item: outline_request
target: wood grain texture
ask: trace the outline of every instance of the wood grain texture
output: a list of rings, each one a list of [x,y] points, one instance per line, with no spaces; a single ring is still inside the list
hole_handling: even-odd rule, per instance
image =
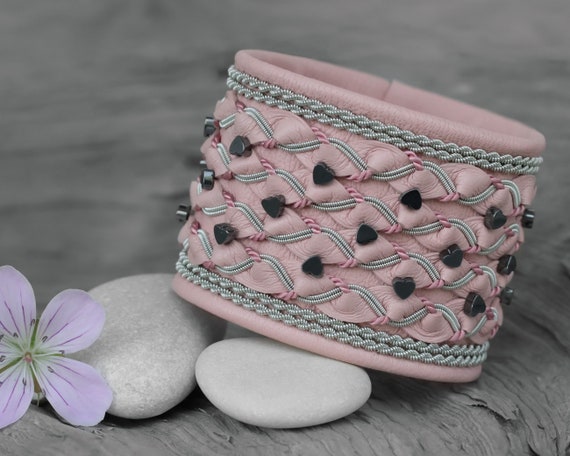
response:
[[[518,291],[478,383],[452,386],[418,381],[372,372],[373,395],[361,411],[328,425],[296,430],[272,430],[243,425],[219,412],[197,391],[172,411],[159,418],[135,422],[111,417],[95,428],[74,428],[60,423],[46,407],[33,407],[21,421],[0,432],[0,455],[222,455],[507,455],[570,455],[570,239],[568,207],[570,149],[570,4],[568,0],[388,1],[296,0],[285,1],[109,0],[0,0],[0,264],[13,264],[30,278],[41,306],[63,288],[89,288],[118,277],[139,273],[172,271],[177,256],[175,207],[186,198],[188,182],[197,175],[202,120],[224,92],[225,70],[239,48],[263,48],[319,58],[407,82],[520,119],[545,133],[549,144],[536,198],[537,221],[518,257],[519,267],[513,286]]]

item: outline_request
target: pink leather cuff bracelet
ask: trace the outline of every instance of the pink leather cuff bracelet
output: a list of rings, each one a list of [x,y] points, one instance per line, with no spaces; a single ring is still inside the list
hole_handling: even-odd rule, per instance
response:
[[[179,216],[186,221],[178,239],[183,245],[173,286],[178,295],[214,314],[276,340],[357,365],[418,378],[452,382],[472,381],[478,377],[492,339],[503,321],[501,306],[511,300],[514,291],[507,286],[516,267],[515,252],[523,241],[523,228],[531,228],[535,215],[529,207],[535,193],[535,181],[545,144],[542,134],[518,122],[466,104],[399,83],[309,59],[262,51],[239,51],[229,72],[228,91],[205,124],[206,140],[202,147],[206,167],[190,188],[191,207],[179,209]]]

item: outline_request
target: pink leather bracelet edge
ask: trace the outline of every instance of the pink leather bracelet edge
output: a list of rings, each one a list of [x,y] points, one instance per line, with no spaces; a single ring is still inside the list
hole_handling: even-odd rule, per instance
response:
[[[477,107],[397,82],[391,84],[382,78],[323,62],[266,51],[254,50],[242,50],[237,53],[235,59],[236,68],[262,80],[332,105],[423,135],[430,138],[500,153],[533,157],[541,154],[545,148],[545,138],[541,133],[519,122]],[[439,117],[443,114],[460,118],[461,122]],[[360,91],[349,90],[341,86],[356,86]],[[407,103],[412,109],[394,103]],[[428,109],[435,114],[425,113]]]
[[[450,367],[425,364],[366,351],[307,332],[291,327],[244,309],[212,293],[186,281],[181,275],[177,274],[174,278],[172,284],[173,289],[178,295],[197,306],[221,318],[225,319],[257,333],[279,341],[306,350],[308,346],[312,352],[331,358],[360,366],[404,376],[428,380],[453,383],[463,383],[475,380],[480,376],[482,369],[481,365],[474,367]]]

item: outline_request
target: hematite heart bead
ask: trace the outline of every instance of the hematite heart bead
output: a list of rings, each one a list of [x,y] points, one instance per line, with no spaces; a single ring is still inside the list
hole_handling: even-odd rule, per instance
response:
[[[523,215],[521,221],[523,227],[528,229],[532,229],[533,227],[534,222],[535,218],[535,212],[531,209],[527,208],[523,213]]]
[[[273,218],[277,218],[281,216],[284,210],[285,204],[285,197],[280,194],[278,195],[272,196],[262,199],[261,203],[263,208],[268,215]]]
[[[511,304],[514,297],[515,291],[515,290],[509,287],[504,287],[500,295],[500,303],[504,305],[509,305]]]
[[[419,210],[422,205],[422,198],[418,189],[412,189],[404,192],[400,195],[400,202],[410,208],[414,210]]]
[[[313,180],[314,184],[319,185],[323,185],[327,184],[333,180],[335,176],[333,169],[329,168],[327,164],[323,162],[319,162],[314,166],[313,171]]]
[[[211,169],[206,168],[201,171],[200,178],[200,182],[203,190],[212,190],[214,186],[215,180],[215,172]]]
[[[191,213],[191,210],[189,205],[184,204],[180,204],[176,212],[177,219],[181,222],[185,222],[189,217]]]
[[[214,118],[210,116],[206,116],[204,122],[204,129],[203,131],[204,137],[208,137],[212,135],[216,130],[216,124]]]
[[[237,237],[237,230],[233,226],[228,223],[221,223],[214,226],[214,234],[216,241],[219,245],[228,244]]]
[[[230,154],[240,157],[244,156],[247,157],[251,155],[253,147],[250,142],[248,138],[244,136],[236,136],[230,145],[229,150]]]
[[[361,224],[358,229],[356,237],[356,242],[359,244],[364,245],[374,241],[378,238],[378,234],[376,230],[370,226],[366,224]]]
[[[456,268],[460,266],[463,260],[463,252],[457,244],[453,244],[448,247],[440,252],[439,256],[441,261],[447,266],[451,268]]]
[[[507,219],[501,209],[494,207],[490,207],[486,212],[484,220],[484,224],[488,229],[493,230],[497,229],[501,227],[506,223]]]
[[[486,308],[486,304],[483,298],[479,294],[472,292],[470,292],[465,300],[464,307],[464,313],[470,317],[474,317],[479,314],[485,312]]]
[[[319,278],[323,276],[324,268],[320,256],[313,256],[308,259],[302,264],[302,271],[307,274],[315,277]]]
[[[402,299],[407,299],[415,291],[416,285],[412,277],[398,277],[393,279],[392,285],[396,294]]]
[[[515,271],[517,266],[516,257],[512,255],[503,255],[499,260],[497,267],[497,272],[502,275],[508,275]]]

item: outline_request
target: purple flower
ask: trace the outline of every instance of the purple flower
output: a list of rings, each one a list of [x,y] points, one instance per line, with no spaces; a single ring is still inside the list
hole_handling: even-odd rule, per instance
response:
[[[47,306],[40,319],[36,320],[36,304],[33,290],[27,279],[18,271],[10,266],[1,266],[0,271],[0,428],[6,427],[21,418],[28,408],[34,396],[46,398],[59,416],[70,424],[88,426],[98,424],[103,418],[112,401],[112,392],[100,374],[91,366],[63,356],[90,346],[100,334],[105,320],[104,309],[85,292],[80,290],[65,290],[53,298]]]

